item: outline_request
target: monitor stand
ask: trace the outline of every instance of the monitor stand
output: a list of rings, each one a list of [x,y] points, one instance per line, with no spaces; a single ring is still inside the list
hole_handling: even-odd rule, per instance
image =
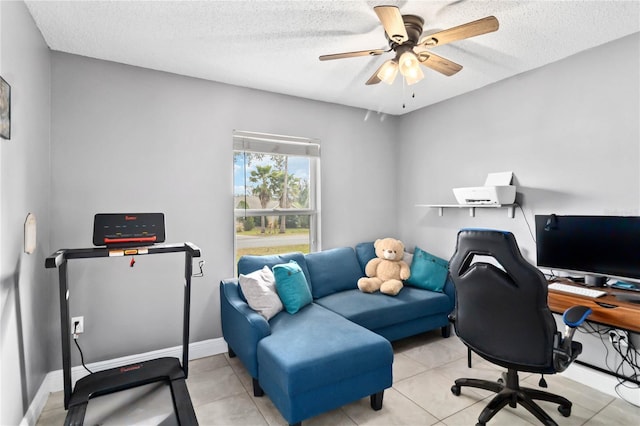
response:
[[[585,285],[589,287],[604,287],[608,279],[607,277],[603,276],[589,275],[585,275],[584,280],[585,278]]]

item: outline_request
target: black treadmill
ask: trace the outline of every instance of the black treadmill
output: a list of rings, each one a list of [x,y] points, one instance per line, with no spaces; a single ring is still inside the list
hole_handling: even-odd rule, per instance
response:
[[[169,387],[176,421],[163,423],[176,423],[180,425],[197,425],[198,423],[185,381],[188,375],[188,368],[190,297],[192,269],[192,259],[200,256],[200,249],[190,242],[174,244],[156,244],[140,247],[102,247],[58,250],[46,259],[45,268],[58,268],[59,282],[60,311],[64,392],[64,407],[68,410],[64,425],[83,425],[90,399],[99,397],[134,388],[146,386],[155,383],[164,383]],[[182,363],[178,358],[165,357],[95,372],[78,380],[72,392],[71,373],[71,331],[68,294],[67,270],[68,260],[157,254],[182,252],[185,254],[185,273],[182,352]]]

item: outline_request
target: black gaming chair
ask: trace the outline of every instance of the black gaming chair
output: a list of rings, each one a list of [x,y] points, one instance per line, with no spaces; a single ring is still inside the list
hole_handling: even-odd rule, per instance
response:
[[[558,425],[534,400],[544,400],[559,404],[558,410],[565,417],[570,416],[572,403],[563,397],[536,389],[519,387],[518,371],[545,374],[551,374],[565,370],[582,351],[581,343],[571,341],[575,330],[592,311],[585,306],[575,306],[566,311],[563,317],[567,327],[564,337],[557,331],[556,324],[547,304],[547,283],[542,273],[522,257],[513,233],[493,230],[463,229],[458,234],[457,247],[448,267],[456,290],[456,306],[450,317],[457,335],[469,348],[488,361],[508,369],[505,376],[495,382],[485,380],[461,378],[456,380],[451,390],[454,395],[459,396],[464,385],[488,390],[498,393],[478,417],[478,425],[484,425],[501,409],[507,404],[514,408],[520,404],[546,425]]]

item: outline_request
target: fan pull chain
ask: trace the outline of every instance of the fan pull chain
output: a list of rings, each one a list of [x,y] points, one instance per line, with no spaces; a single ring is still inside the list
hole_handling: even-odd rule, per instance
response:
[[[405,99],[405,80],[403,76],[403,89],[402,98]],[[413,99],[415,99],[415,92],[412,92],[411,97]],[[403,102],[402,107],[404,110],[406,107],[406,102]]]

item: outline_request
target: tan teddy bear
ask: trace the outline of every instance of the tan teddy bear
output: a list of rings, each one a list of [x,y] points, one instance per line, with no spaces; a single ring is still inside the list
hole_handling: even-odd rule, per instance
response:
[[[371,293],[379,290],[383,293],[390,295],[397,295],[403,287],[402,280],[408,279],[410,275],[410,269],[406,262],[402,260],[404,256],[404,244],[399,240],[392,238],[377,239],[374,244],[375,252],[377,257],[370,260],[365,267],[365,273],[367,277],[360,278],[358,281],[358,287],[361,291]]]

